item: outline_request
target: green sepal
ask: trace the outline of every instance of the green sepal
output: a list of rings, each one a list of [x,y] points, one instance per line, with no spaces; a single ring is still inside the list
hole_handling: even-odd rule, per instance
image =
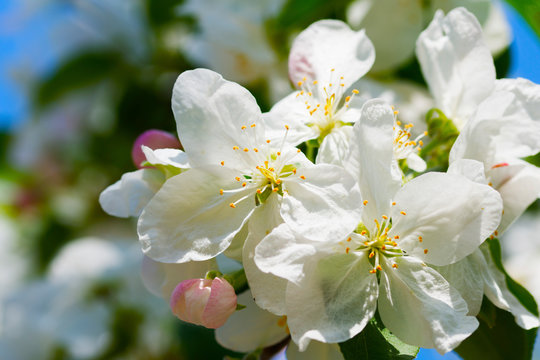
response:
[[[538,328],[526,330],[517,325],[512,314],[493,305],[488,298],[484,297],[481,310],[477,317],[480,323],[480,327],[455,350],[465,360],[474,360],[482,358],[493,360],[502,360],[506,359],[519,360],[531,359]],[[538,316],[538,307],[532,295],[524,288],[512,279],[506,272],[502,264],[500,243],[497,238],[487,240],[489,245],[492,258],[497,267],[506,276],[506,284],[511,293],[518,299],[523,306],[533,314]]]
[[[246,306],[241,304],[238,304],[237,302],[236,311],[237,311],[241,310],[245,308],[246,308]]]
[[[249,288],[248,286],[247,277],[246,277],[244,269],[240,269],[240,270],[230,273],[223,275],[223,278],[231,284],[235,290],[235,294],[239,294],[243,292]]]
[[[420,348],[403,343],[384,326],[377,313],[374,318],[370,320],[362,332],[346,342],[340,343],[340,348],[345,360],[355,360],[359,359],[366,360],[400,360],[415,359]]]
[[[448,119],[444,113],[439,109],[433,107],[426,115],[426,121],[428,128],[428,134],[431,140],[421,150],[419,155],[426,161],[428,169],[435,169],[445,171],[447,170],[449,161],[448,156],[453,145],[459,133],[452,120]]]
[[[217,277],[223,277],[223,275],[220,271],[216,270],[211,270],[207,272],[205,278],[208,279],[212,280],[216,278]]]

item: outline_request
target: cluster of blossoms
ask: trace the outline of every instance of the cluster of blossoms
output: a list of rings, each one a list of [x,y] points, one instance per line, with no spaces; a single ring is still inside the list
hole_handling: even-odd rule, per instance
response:
[[[478,328],[477,316],[484,295],[497,306],[512,313],[518,325],[529,330],[540,323],[508,289],[503,272],[495,265],[485,239],[503,232],[540,194],[540,169],[520,159],[540,151],[540,87],[525,80],[496,80],[493,62],[476,18],[460,7],[445,15],[441,11],[417,40],[417,55],[437,108],[433,111],[460,133],[446,158],[450,164],[446,172],[428,171],[420,149],[430,147],[430,134],[404,122],[398,110],[382,99],[373,99],[361,79],[375,62],[375,49],[364,31],[354,31],[341,21],[325,20],[314,23],[295,39],[289,58],[289,77],[298,88],[263,115],[250,92],[210,70],[198,69],[181,73],[174,86],[172,105],[180,142],[155,132],[153,145],[135,149],[139,170],[127,174],[101,194],[101,206],[113,216],[138,216],[138,233],[146,259],[143,276],[150,287],[170,299],[173,312],[182,319],[217,329],[218,342],[236,351],[251,351],[292,338],[287,354],[291,358],[341,357],[337,344],[352,338],[378,313],[385,327],[405,343],[445,353],[455,348]],[[220,261],[226,258],[236,260],[242,269],[223,277],[217,270]]]

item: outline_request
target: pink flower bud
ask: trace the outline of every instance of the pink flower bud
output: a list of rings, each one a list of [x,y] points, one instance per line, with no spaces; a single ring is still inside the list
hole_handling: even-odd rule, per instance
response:
[[[147,160],[141,148],[142,144],[154,150],[162,148],[182,148],[180,141],[173,135],[167,132],[160,130],[147,130],[138,137],[135,141],[132,150],[132,158],[134,163],[139,169],[142,168],[141,163]]]
[[[173,312],[178,318],[184,321],[214,329],[224,325],[230,315],[235,312],[237,305],[237,297],[233,287],[225,280],[217,277],[213,279],[192,279],[186,280],[178,284],[171,296],[170,305]]]

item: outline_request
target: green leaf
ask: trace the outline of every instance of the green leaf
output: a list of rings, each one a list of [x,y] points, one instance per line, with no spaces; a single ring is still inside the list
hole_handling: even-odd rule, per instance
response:
[[[536,1],[512,0],[506,0],[509,4],[513,6],[528,23],[536,33],[540,37],[540,2]]]
[[[533,349],[536,336],[537,329],[525,330],[517,325],[512,314],[497,307],[484,297],[481,310],[478,316],[480,325],[477,331],[463,342],[455,351],[462,356],[464,360],[484,358],[492,360],[513,359],[511,360],[531,359]],[[527,310],[538,316],[538,307],[532,295],[506,273],[501,260],[501,247],[497,238],[488,240],[492,257],[496,265],[505,275],[508,288]]]
[[[39,85],[37,89],[36,100],[38,105],[45,106],[56,100],[62,96],[76,89],[95,84],[104,79],[110,78],[121,62],[119,54],[114,52],[100,51],[93,51],[80,54],[68,60],[57,69],[55,73]]]
[[[400,360],[415,359],[418,352],[419,348],[404,343],[396,337],[387,329],[383,325],[379,318],[376,316],[367,324],[363,331],[351,339],[345,342],[339,344],[340,348],[345,360],[355,360],[359,359],[366,360]]]

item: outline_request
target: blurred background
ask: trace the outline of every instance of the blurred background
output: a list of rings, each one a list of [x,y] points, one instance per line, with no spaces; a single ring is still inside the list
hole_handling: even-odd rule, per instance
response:
[[[175,122],[169,105],[175,78],[186,69],[208,67],[249,88],[264,112],[292,90],[287,74],[287,54],[294,36],[317,19],[334,18],[346,21],[354,28],[365,28],[376,47],[377,60],[368,78],[381,84],[405,83],[429,98],[414,52],[414,43],[421,30],[430,22],[437,7],[447,11],[456,6],[468,6],[482,23],[497,66],[498,77],[524,77],[540,84],[540,19],[519,0],[505,2],[453,0],[414,1],[397,0],[159,0],[1,0],[0,9],[0,359],[198,359],[243,358],[215,343],[213,331],[182,323],[171,314],[166,301],[147,292],[139,276],[142,257],[133,221],[114,218],[102,212],[97,199],[102,190],[135,168],[130,155],[134,140],[147,129],[160,129],[175,133]],[[508,232],[502,242],[509,272],[540,300],[540,280],[519,272],[522,254],[511,251],[526,237],[531,257],[540,264],[540,222],[537,202]],[[421,350],[419,359],[460,359],[454,352],[442,357],[434,351]],[[534,354],[540,360],[540,349]]]

